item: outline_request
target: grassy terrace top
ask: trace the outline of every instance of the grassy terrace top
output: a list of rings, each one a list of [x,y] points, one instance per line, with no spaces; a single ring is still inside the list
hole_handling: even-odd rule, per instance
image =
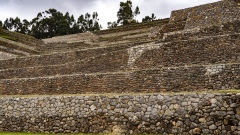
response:
[[[111,33],[120,32],[132,30],[141,29],[147,28],[159,25],[167,24],[169,22],[169,18],[164,18],[166,19],[161,19],[150,22],[140,23],[127,25],[125,26],[119,26],[114,28],[103,30],[98,31],[94,31],[93,33],[99,35],[103,34],[107,34]]]
[[[41,44],[43,44],[43,41],[40,40],[28,35],[15,32],[12,32],[4,29],[0,29],[0,37],[7,38],[7,39],[15,41],[20,43],[27,44],[27,45],[35,47]]]
[[[133,95],[131,96],[138,95],[152,95],[156,94],[165,95],[191,95],[208,94],[240,94],[240,90],[234,89],[236,90],[218,90],[214,91],[206,90],[190,92],[185,92],[187,91],[181,92],[170,92],[152,93],[113,93],[95,94],[70,94],[52,95],[0,95],[0,98],[18,98],[27,98],[44,97],[53,97],[58,96],[56,97],[63,96],[67,96],[65,97],[72,96],[70,97],[79,96],[100,96],[115,97],[129,95]]]

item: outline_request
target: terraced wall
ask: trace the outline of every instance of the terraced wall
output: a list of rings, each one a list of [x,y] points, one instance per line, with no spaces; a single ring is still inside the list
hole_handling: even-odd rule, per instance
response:
[[[138,29],[142,29],[149,28],[155,26],[161,26],[168,23],[169,22],[169,18],[165,18],[165,19],[156,20],[151,22],[146,23],[142,23],[132,24],[124,26],[120,26],[115,28],[104,30],[99,31],[95,31],[92,33],[99,35],[109,34],[111,33],[124,32]]]
[[[35,96],[23,97],[16,96],[14,97],[0,97],[0,131],[25,132],[60,133],[105,133],[113,131],[113,133],[137,134],[142,133],[167,134],[227,134],[236,135],[240,134],[240,94],[222,94],[218,93],[214,94],[208,93],[209,94],[201,93],[194,94],[186,93],[180,93],[176,94],[154,94],[110,95],[95,95],[43,96],[33,97]]]
[[[168,42],[180,40],[190,40],[200,38],[202,38],[215,35],[215,36],[220,35],[232,34],[236,33],[240,33],[240,20],[236,20],[236,21],[229,22],[221,24],[221,26],[213,26],[205,28],[196,28],[179,31],[170,32],[166,33],[164,33],[163,37],[163,41],[166,42]]]
[[[202,66],[193,66],[173,67],[169,67],[156,69],[134,70],[136,71],[120,72],[96,73],[84,74],[62,75],[49,77],[29,78],[20,78],[1,80],[0,83],[0,94],[4,95],[33,94],[62,94],[97,93],[109,93],[116,92],[114,93],[137,92],[165,92],[188,91],[196,91],[206,89],[212,90],[229,89],[240,89],[240,64],[238,63],[236,64],[206,65]]]
[[[239,20],[240,7],[239,4],[240,2],[236,0],[223,0],[225,1],[221,1],[209,4],[202,5],[190,8],[188,8],[180,10],[172,11],[170,22],[175,22],[179,21],[186,20],[187,22],[185,26],[185,29],[189,29],[199,27],[207,27],[213,25],[219,25],[223,23],[235,20]]]
[[[240,49],[239,42],[240,44],[240,34],[232,34],[234,35],[229,35],[204,38],[201,39],[176,41],[164,43],[160,43],[147,46],[137,46],[132,49],[136,51],[132,54],[138,54],[129,58],[131,62],[131,66],[135,68],[151,68],[167,66],[180,66],[196,64],[202,65],[203,64],[229,63],[238,62],[240,57],[239,53]]]
[[[32,47],[36,47],[36,48],[40,45],[44,43],[42,41],[35,38],[31,36],[19,33],[9,31],[2,29],[1,28],[0,33],[3,35],[9,36],[16,39],[17,39],[18,42],[28,45]]]
[[[141,44],[143,43],[129,43],[131,44],[127,44],[121,45],[108,47],[102,48],[96,48],[83,50],[71,51],[58,53],[56,52],[51,54],[39,55],[29,57],[15,58],[16,59],[2,60],[0,63],[0,69],[20,68],[37,66],[54,65],[67,63],[81,60],[87,58],[88,58],[109,52],[124,49]]]

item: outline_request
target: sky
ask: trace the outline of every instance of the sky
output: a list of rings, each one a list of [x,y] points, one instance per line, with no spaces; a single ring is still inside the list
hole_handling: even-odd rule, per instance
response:
[[[21,20],[26,19],[30,21],[33,18],[37,16],[37,13],[42,12],[51,8],[54,8],[63,13],[69,12],[71,16],[73,14],[76,20],[81,14],[89,13],[98,12],[99,18],[99,22],[105,30],[107,27],[107,22],[112,22],[117,20],[117,14],[119,7],[120,2],[124,2],[127,0],[0,0],[0,20],[3,21],[7,18],[13,17],[14,18],[18,16]],[[137,20],[141,22],[142,18],[149,15],[149,16],[153,13],[156,15],[157,19],[166,18],[170,17],[171,10],[177,10],[198,5],[215,2],[221,0],[132,0],[133,6],[133,11],[137,5],[140,10],[140,15],[137,16]]]

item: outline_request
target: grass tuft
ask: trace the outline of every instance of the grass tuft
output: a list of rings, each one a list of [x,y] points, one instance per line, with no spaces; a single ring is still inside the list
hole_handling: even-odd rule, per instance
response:
[[[13,41],[17,42],[19,40],[17,39],[9,36],[1,35],[0,35],[0,37]]]

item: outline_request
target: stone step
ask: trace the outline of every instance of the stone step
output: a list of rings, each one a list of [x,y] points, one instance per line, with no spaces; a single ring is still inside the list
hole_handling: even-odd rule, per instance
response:
[[[128,59],[128,55],[127,50],[122,50],[115,52],[111,52],[103,54],[93,57],[86,57],[86,58],[79,61],[69,62],[64,64],[52,65],[39,66],[31,67],[27,67],[10,69],[6,69],[0,70],[0,79],[22,78],[41,77],[47,76],[62,75],[69,74],[84,73],[105,72],[112,72],[117,71],[126,70],[127,66]]]
[[[40,45],[40,50],[46,53],[55,52],[61,52],[75,50],[86,49],[91,48],[95,48],[100,46],[84,43],[86,42],[70,42],[68,43],[51,43],[45,44],[41,46]]]
[[[240,34],[227,34],[225,35],[208,37],[190,40],[184,40],[168,42],[157,42],[154,44],[145,45],[133,47],[129,49],[129,65],[133,68],[153,68],[167,66],[181,66],[195,64],[208,64],[227,63],[240,62]]]
[[[229,22],[216,26],[211,26],[203,28],[186,29],[186,30],[170,32],[168,33],[164,33],[163,37],[163,41],[166,42],[174,41],[179,40],[184,40],[195,39],[204,37],[220,35],[229,34],[240,33],[240,20],[236,20],[236,21]]]
[[[17,57],[19,56],[12,53],[10,53],[6,50],[2,50],[0,46],[0,59],[8,59]]]
[[[11,37],[17,39],[18,42],[24,44],[35,48],[38,49],[38,46],[44,43],[43,42],[43,41],[40,40],[28,35],[19,33],[6,30],[2,29],[0,29],[0,33],[3,35]]]
[[[0,37],[0,46],[2,46],[13,49],[28,53],[33,54],[38,54],[41,52],[36,51],[35,48],[21,43],[13,41]]]
[[[169,22],[169,18],[164,18],[166,19],[156,20],[151,22],[143,23],[129,24],[131,25],[120,26],[118,27],[105,30],[98,31],[94,31],[93,33],[99,35],[111,34],[114,33],[123,32],[135,30],[150,28],[156,26],[161,26],[168,23]]]
[[[14,95],[37,94],[41,95],[58,94],[73,94],[96,93],[109,93],[142,92],[167,92],[190,91],[194,91],[208,89],[212,90],[231,89],[240,89],[240,63],[233,63],[235,64],[228,63],[230,64],[206,65],[201,65],[176,67],[172,67],[149,69],[138,70],[122,72],[92,73],[94,74],[76,74],[53,76],[42,77],[28,78],[24,78],[6,79],[0,80],[0,95]]]
[[[36,55],[27,57],[23,57],[5,60],[1,60],[0,63],[0,69],[12,69],[16,68],[33,67],[38,66],[55,65],[67,63],[81,60],[87,58],[100,55],[108,52],[120,50],[143,44],[148,42],[138,42],[136,43],[129,43],[118,45],[106,47],[93,48],[89,49],[78,50],[74,51],[62,52],[57,52],[48,54],[40,55]]]
[[[86,33],[81,33],[66,35],[53,37],[51,38],[47,38],[42,40],[45,44],[52,43],[65,43],[69,42],[84,41],[94,41],[98,39],[98,36],[94,34],[91,32],[84,32]]]
[[[21,56],[29,56],[30,54],[26,52],[25,52],[15,49],[3,46],[0,46],[0,51],[3,52],[11,54],[16,56],[14,57],[13,58]]]
[[[183,41],[179,41],[166,43],[149,43],[136,46],[128,48],[122,48],[118,50],[115,47],[115,50],[100,50],[100,52],[96,52],[96,50],[89,51],[89,50],[78,52],[79,55],[75,56],[71,59],[67,57],[65,63],[58,63],[57,54],[56,58],[48,56],[54,59],[47,59],[55,62],[51,63],[46,64],[40,63],[38,66],[37,63],[31,65],[29,64],[26,66],[22,65],[22,66],[10,68],[11,69],[0,70],[0,79],[4,79],[30,77],[38,77],[52,75],[59,75],[79,73],[111,72],[123,71],[135,69],[156,68],[176,66],[180,66],[196,64],[204,65],[208,64],[240,62],[240,54],[238,53],[240,50],[239,42],[235,39],[240,39],[238,34],[231,35],[226,35],[204,38],[196,40]],[[59,57],[60,61],[64,57]],[[90,54],[95,53],[95,56]],[[30,63],[27,60],[26,63]],[[18,63],[22,64],[23,62]]]

